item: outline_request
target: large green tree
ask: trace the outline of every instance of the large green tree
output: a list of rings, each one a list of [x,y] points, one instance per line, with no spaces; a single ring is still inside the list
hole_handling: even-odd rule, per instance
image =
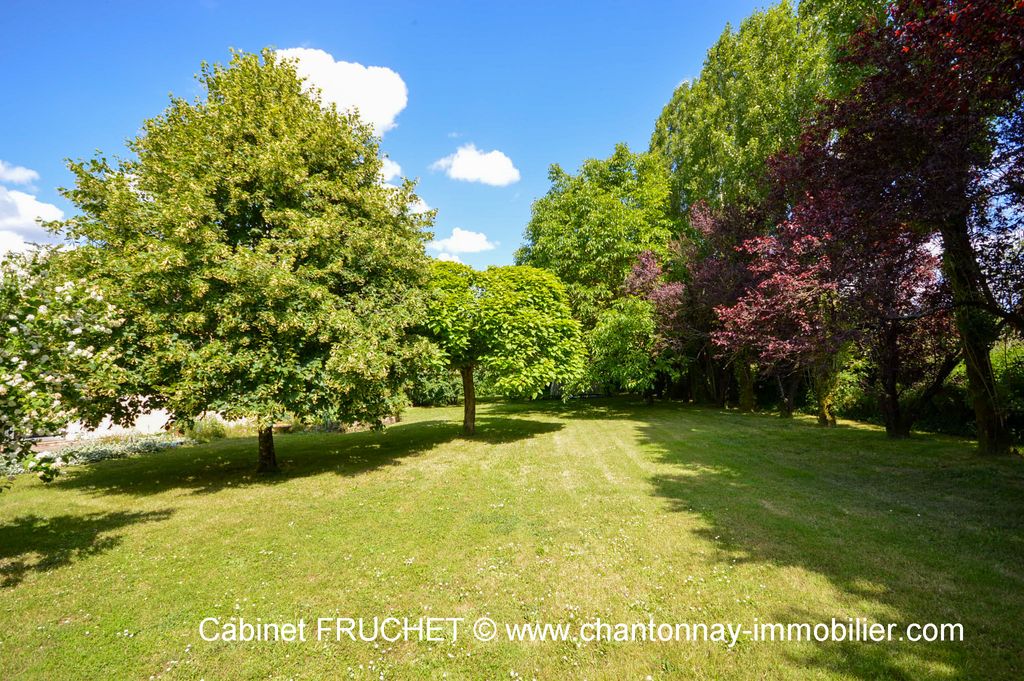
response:
[[[528,266],[491,267],[481,272],[459,263],[435,261],[432,268],[427,323],[429,334],[442,351],[447,364],[461,373],[464,395],[464,432],[469,436],[475,432],[475,397],[474,370],[486,370],[496,391],[513,396],[537,397],[551,382],[574,383],[583,373],[583,355],[579,323],[571,315],[563,285],[552,273]]]
[[[286,413],[377,424],[401,406],[404,358],[411,352],[410,328],[422,320],[420,285],[427,268],[423,245],[430,218],[411,209],[415,199],[410,182],[397,189],[381,184],[378,139],[353,113],[341,113],[306,91],[293,65],[266,49],[261,55],[236,53],[228,66],[204,64],[198,79],[206,94],[192,102],[175,97],[163,114],[144,122],[141,134],[127,143],[131,156],[113,163],[102,157],[70,164],[77,184],[63,193],[81,212],[58,227],[80,246],[74,252],[78,267],[102,287],[127,321],[119,336],[120,360],[132,379],[122,387],[126,395],[146,395],[146,407],[166,407],[177,420],[187,421],[211,409],[229,418],[251,418],[259,428],[259,470],[276,470],[272,424]]]
[[[631,152],[625,144],[619,144],[608,159],[587,159],[577,175],[570,175],[555,163],[549,171],[551,187],[546,195],[534,202],[531,219],[525,230],[525,245],[516,252],[516,263],[551,270],[565,283],[574,312],[587,329],[592,328],[600,312],[621,293],[622,284],[639,254],[647,250],[664,255],[675,228],[669,217],[669,176],[660,159],[647,154]]]
[[[801,119],[814,111],[817,98],[849,86],[851,74],[837,65],[837,57],[848,34],[857,29],[868,16],[882,13],[885,3],[880,0],[805,0],[796,8],[787,0],[773,7],[751,14],[735,31],[729,25],[710,49],[698,78],[681,83],[657,120],[650,147],[671,169],[674,207],[681,215],[702,200],[714,209],[732,205],[752,205],[762,199],[767,188],[764,182],[766,161],[778,151],[795,147],[801,128]]]

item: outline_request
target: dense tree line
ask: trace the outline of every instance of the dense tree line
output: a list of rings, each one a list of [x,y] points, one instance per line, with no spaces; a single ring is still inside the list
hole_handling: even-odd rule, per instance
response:
[[[891,437],[903,437],[960,388],[983,452],[1007,452],[1024,427],[1024,3],[1012,0],[809,0],[770,8],[725,31],[710,50],[699,78],[678,87],[655,124],[649,151],[637,153],[620,144],[607,159],[587,160],[575,175],[552,165],[550,191],[536,201],[515,266],[479,271],[426,258],[433,213],[417,213],[413,182],[394,187],[382,182],[379,141],[355,114],[341,113],[306,91],[292,64],[271,52],[235,55],[227,66],[203,66],[201,98],[176,99],[128,143],[128,157],[70,162],[76,184],[64,193],[80,212],[50,226],[68,247],[7,256],[0,264],[0,464],[21,461],[48,479],[54,468],[32,454],[28,436],[58,429],[70,420],[131,422],[143,409],[166,408],[180,425],[211,412],[253,420],[259,432],[259,468],[275,470],[273,424],[284,415],[379,426],[412,399],[452,401],[454,371],[461,377],[467,435],[475,430],[474,396],[479,375],[501,395],[534,396],[549,388],[568,394],[624,391],[751,410],[774,404],[784,416],[808,406],[827,427],[847,405],[883,423]]]
[[[901,0],[888,5],[875,2],[804,2],[796,9],[786,3],[747,18],[736,32],[728,28],[709,52],[699,79],[679,86],[655,126],[650,151],[669,171],[671,237],[640,254],[625,278],[608,272],[604,309],[588,311],[592,319],[617,319],[623,340],[609,344],[608,323],[593,326],[591,382],[615,389],[651,390],[723,406],[730,401],[747,410],[773,384],[781,413],[790,415],[805,396],[823,425],[834,425],[839,397],[852,374],[891,436],[904,438],[962,367],[981,451],[1001,453],[1010,448],[1014,380],[997,377],[990,358],[997,340],[1020,356],[1024,252],[1021,218],[1024,64],[1024,5],[1006,0],[961,1]],[[596,227],[586,216],[564,208],[556,218],[546,196],[528,230],[523,262],[533,262],[531,244],[553,238],[556,223],[586,233]],[[612,249],[622,253],[631,244],[621,233],[605,232]],[[558,254],[562,271],[574,268],[571,250]],[[1002,363],[1003,373],[1022,370],[1017,360]],[[589,182],[583,171],[572,181]]]

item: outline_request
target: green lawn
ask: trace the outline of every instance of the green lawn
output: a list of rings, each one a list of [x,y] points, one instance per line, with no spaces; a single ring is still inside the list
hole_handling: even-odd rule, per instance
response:
[[[70,470],[50,487],[24,477],[0,497],[0,678],[442,678],[780,678],[1021,678],[1024,673],[1024,470],[1021,460],[979,460],[965,441],[927,436],[891,443],[876,429],[849,424],[830,432],[809,423],[667,405],[649,407],[620,400],[568,404],[482,405],[476,438],[459,436],[460,409],[414,409],[384,434],[295,434],[277,439],[284,473],[269,479],[254,477],[255,441],[241,438]],[[198,637],[203,616],[271,621],[376,615],[493,618],[497,623],[606,621],[615,622],[815,622],[863,616],[881,622],[961,622],[966,640],[958,643],[771,643],[742,640],[732,649],[721,643],[480,642],[463,630],[455,643],[207,643]]]

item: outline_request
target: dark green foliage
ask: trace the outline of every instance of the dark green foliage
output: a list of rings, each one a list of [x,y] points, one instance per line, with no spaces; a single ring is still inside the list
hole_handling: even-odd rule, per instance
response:
[[[944,382],[942,389],[922,412],[917,424],[918,430],[974,437],[977,433],[974,413],[968,388],[965,368],[962,362]],[[1017,443],[1024,442],[1024,342],[1007,340],[996,344],[990,355],[999,395],[999,403],[1005,408],[1007,425]],[[837,411],[841,417],[881,424],[877,397],[865,388],[869,368],[863,359],[853,359],[841,373],[836,393]]]
[[[408,396],[412,405],[428,407],[439,406],[457,405],[461,391],[461,384],[457,373],[447,366],[440,367],[425,365],[417,369],[407,390]]]

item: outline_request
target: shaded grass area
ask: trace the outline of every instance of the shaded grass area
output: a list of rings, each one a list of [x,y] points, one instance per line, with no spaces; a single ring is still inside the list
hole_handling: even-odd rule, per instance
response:
[[[254,476],[255,441],[238,439],[75,469],[48,488],[24,477],[0,498],[0,678],[388,678],[646,678],[1020,678],[1024,671],[1024,517],[1024,466],[1020,460],[979,459],[967,441],[931,435],[892,443],[877,429],[850,425],[826,432],[810,423],[684,407],[600,400],[580,402],[482,405],[477,438],[460,437],[460,409],[416,409],[385,433],[297,434],[277,438],[281,475]],[[925,643],[773,643],[742,640],[732,649],[717,643],[478,642],[465,634],[446,643],[206,643],[198,635],[198,621],[207,616],[269,621],[372,616],[492,618],[500,623],[605,621],[618,622],[816,622],[862,616],[881,622],[961,622],[965,641]]]

